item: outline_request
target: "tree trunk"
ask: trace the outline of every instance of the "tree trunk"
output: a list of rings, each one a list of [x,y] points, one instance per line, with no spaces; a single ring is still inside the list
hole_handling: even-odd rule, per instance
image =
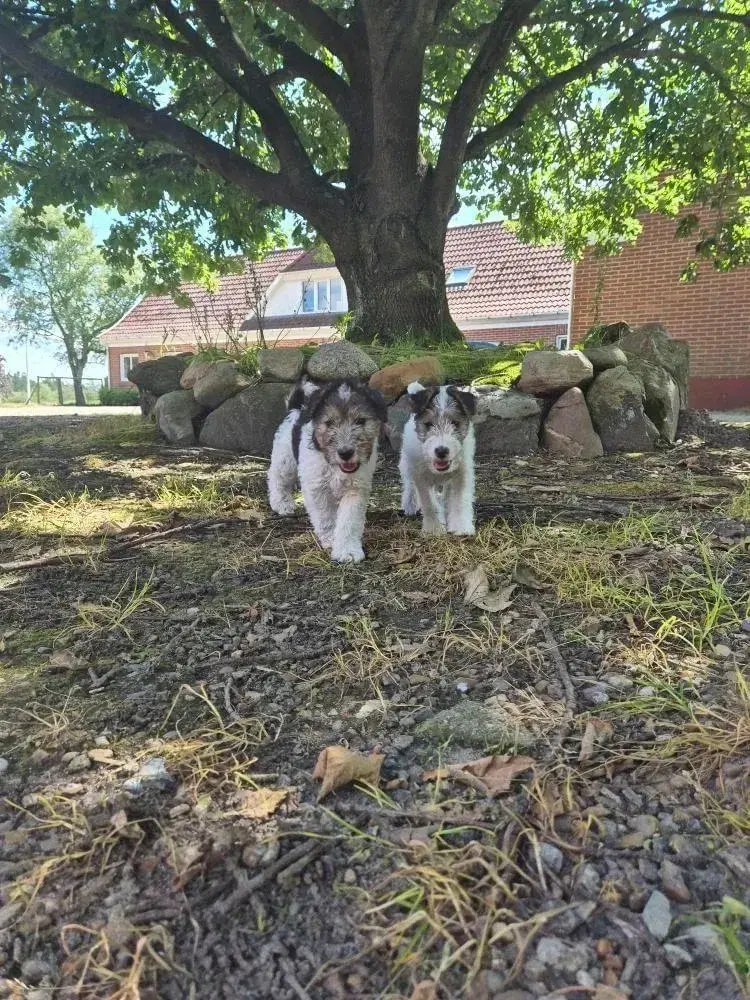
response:
[[[82,377],[83,367],[71,366],[75,400],[75,404],[81,406],[87,405],[82,383]]]
[[[426,344],[461,341],[463,335],[451,318],[447,301],[443,257],[444,233],[438,226],[434,237],[425,239],[420,233],[416,221],[400,216],[392,216],[380,223],[351,227],[343,246],[338,247],[335,239],[329,240],[337,263],[346,284],[350,311],[353,318],[346,332],[347,339],[364,343],[379,342],[386,345],[402,338]]]

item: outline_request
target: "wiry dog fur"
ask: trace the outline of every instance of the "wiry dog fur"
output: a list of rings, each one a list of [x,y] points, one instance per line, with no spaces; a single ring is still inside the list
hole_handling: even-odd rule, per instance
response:
[[[412,383],[407,389],[413,412],[405,425],[399,465],[402,483],[402,508],[407,515],[415,515],[422,511],[422,529],[425,534],[441,534],[447,531],[459,535],[473,535],[475,531],[473,510],[474,492],[474,462],[475,440],[473,421],[476,407],[473,394],[448,386],[426,389],[419,383]]]
[[[386,418],[385,402],[379,392],[358,381],[341,380],[318,387],[309,382],[298,384],[289,399],[289,412],[276,432],[268,476],[269,502],[275,513],[288,516],[294,512],[293,492],[299,479],[305,506],[320,544],[331,552],[332,560],[338,562],[361,561],[364,557],[362,542],[366,510],[376,463],[378,440]]]

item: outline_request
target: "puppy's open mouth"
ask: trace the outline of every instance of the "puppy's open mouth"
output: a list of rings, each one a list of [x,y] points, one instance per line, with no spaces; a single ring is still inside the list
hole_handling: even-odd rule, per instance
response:
[[[351,474],[357,471],[359,467],[360,463],[356,460],[349,461],[342,461],[339,463],[341,469],[344,473]]]
[[[446,459],[437,459],[437,458],[433,460],[433,467],[435,471],[442,472],[446,472],[450,467],[450,460]]]

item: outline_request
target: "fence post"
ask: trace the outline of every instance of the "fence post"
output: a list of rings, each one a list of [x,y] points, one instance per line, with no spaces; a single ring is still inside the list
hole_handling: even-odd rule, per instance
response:
[[[41,403],[41,391],[40,393],[41,385],[41,380],[38,376],[36,390],[37,394],[37,404],[40,405]]]
[[[58,400],[60,406],[64,405],[63,391],[62,382],[62,378],[58,377],[56,380],[57,384],[57,388]]]

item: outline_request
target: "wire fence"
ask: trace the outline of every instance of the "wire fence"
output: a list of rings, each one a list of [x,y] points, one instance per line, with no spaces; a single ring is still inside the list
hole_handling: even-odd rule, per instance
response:
[[[63,377],[49,376],[39,378],[31,381],[29,394],[25,388],[19,393],[13,393],[20,398],[5,400],[5,402],[22,402],[28,404],[32,403],[48,405],[72,405],[76,403],[73,379]],[[109,380],[102,378],[85,378],[81,380],[86,405],[95,405],[99,404],[99,393],[100,389],[107,386]]]

